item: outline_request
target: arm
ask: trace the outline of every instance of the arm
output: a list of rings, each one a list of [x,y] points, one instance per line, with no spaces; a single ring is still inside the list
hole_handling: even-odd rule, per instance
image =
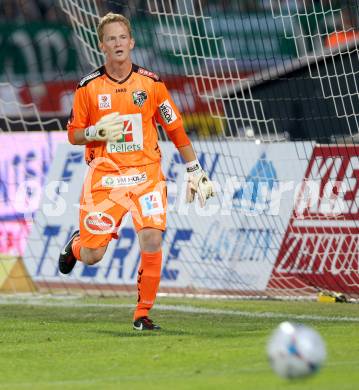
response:
[[[170,139],[174,144],[178,150],[181,156],[186,161],[187,179],[186,202],[193,202],[197,193],[201,208],[205,206],[206,200],[215,195],[214,194],[213,185],[202,168],[197,158],[192,145],[185,131],[181,117],[181,116],[177,108],[163,83],[157,83],[157,103],[158,107],[156,119],[162,126]]]
[[[187,163],[192,161],[196,160],[196,155],[193,148],[192,144],[191,143],[188,145],[178,147],[178,150],[181,156]]]
[[[69,142],[74,145],[85,145],[91,142],[96,141],[104,142],[117,140],[122,135],[124,123],[117,111],[103,116],[92,126],[89,113],[91,106],[89,102],[88,93],[85,86],[77,88],[75,92],[73,106],[67,126]]]
[[[92,142],[85,138],[85,129],[75,129],[71,132],[73,133],[68,133],[68,138],[70,143],[74,145],[85,145]]]

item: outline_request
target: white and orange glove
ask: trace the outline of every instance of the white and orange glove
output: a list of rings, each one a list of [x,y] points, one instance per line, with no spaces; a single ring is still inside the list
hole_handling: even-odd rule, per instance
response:
[[[103,142],[111,141],[115,141],[119,139],[123,133],[124,129],[124,122],[121,118],[118,112],[114,112],[106,115],[101,118],[96,124],[85,129],[84,135],[87,140],[92,141],[105,141]]]
[[[197,193],[201,208],[204,207],[207,199],[214,196],[214,188],[212,183],[209,179],[207,175],[203,170],[198,160],[196,160],[186,163],[187,175],[186,203],[190,203],[193,202],[195,198],[195,194]]]

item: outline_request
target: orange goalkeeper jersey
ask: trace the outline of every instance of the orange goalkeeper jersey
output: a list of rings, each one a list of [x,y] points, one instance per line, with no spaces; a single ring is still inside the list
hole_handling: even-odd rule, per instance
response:
[[[107,74],[104,65],[85,77],[79,83],[75,93],[72,112],[67,127],[71,140],[74,129],[83,129],[95,124],[102,116],[114,112],[119,112],[124,121],[124,135],[115,142],[92,142],[86,145],[86,160],[89,165],[96,158],[100,157],[105,158],[100,165],[95,164],[97,169],[110,170],[116,170],[116,167],[129,167],[146,165],[160,160],[161,156],[158,141],[156,122],[162,125],[166,132],[169,132],[183,126],[180,114],[165,85],[156,74],[134,64],[127,78],[121,81],[116,80]]]

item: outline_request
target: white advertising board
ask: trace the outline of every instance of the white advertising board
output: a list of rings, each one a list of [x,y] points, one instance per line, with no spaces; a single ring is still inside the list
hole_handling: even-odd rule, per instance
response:
[[[23,255],[25,249],[26,241],[32,222],[32,216],[39,206],[46,177],[57,146],[61,142],[65,142],[68,134],[58,131],[49,132],[32,131],[32,132],[0,133],[0,253],[18,256]]]
[[[310,143],[289,143],[264,145],[242,142],[194,142],[193,144],[204,169],[215,183],[217,195],[202,210],[197,202],[189,205],[184,202],[185,185],[184,176],[185,170],[178,152],[171,143],[161,143],[163,158],[162,168],[167,179],[169,207],[163,251],[164,256],[161,286],[172,288],[195,288],[217,290],[262,290],[266,287],[293,209],[295,189],[302,181],[313,147]],[[83,155],[83,148],[64,144],[59,147],[49,173],[44,196],[35,218],[35,223],[29,239],[24,258],[28,271],[35,281],[70,283],[80,283],[119,285],[135,285],[140,255],[136,234],[133,228],[131,218],[125,218],[120,229],[118,241],[112,240],[102,261],[94,266],[88,267],[79,262],[69,276],[60,275],[57,268],[57,262],[60,250],[78,224],[78,206],[82,185],[86,171]]]

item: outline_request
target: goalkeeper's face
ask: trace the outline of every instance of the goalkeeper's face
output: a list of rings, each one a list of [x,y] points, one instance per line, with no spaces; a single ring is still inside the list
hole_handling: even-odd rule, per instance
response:
[[[132,37],[131,39],[130,33],[126,25],[121,22],[114,22],[105,25],[103,31],[103,39],[99,46],[102,52],[105,54],[107,63],[112,63],[116,62],[120,63],[124,63],[131,60],[131,52],[134,46],[134,41]]]

